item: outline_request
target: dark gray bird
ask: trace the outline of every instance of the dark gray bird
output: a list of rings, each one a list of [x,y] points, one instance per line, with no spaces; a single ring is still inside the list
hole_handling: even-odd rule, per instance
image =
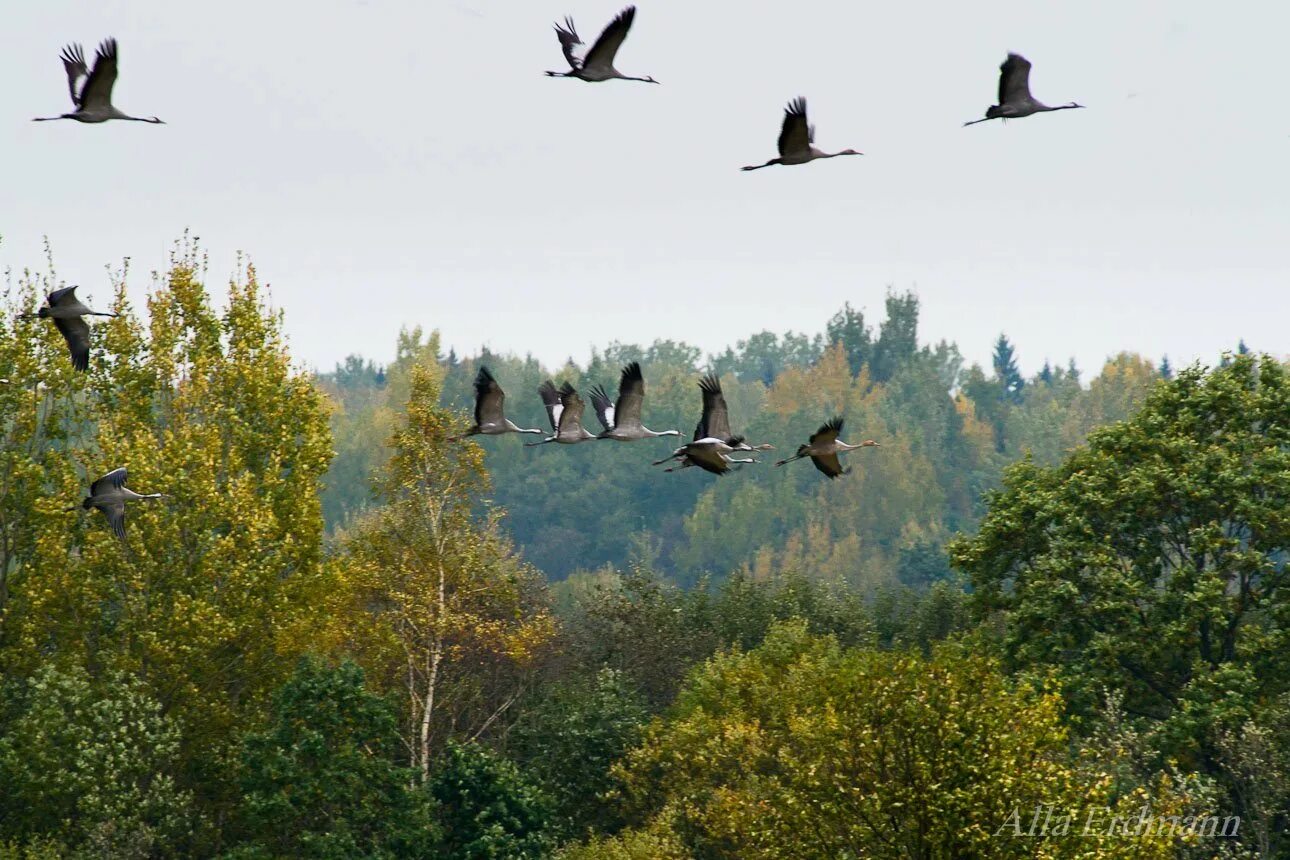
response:
[[[654,83],[660,83],[651,77],[634,77],[623,75],[613,66],[616,54],[631,28],[636,10],[633,5],[624,9],[604,30],[585,56],[579,56],[577,47],[584,44],[577,33],[571,17],[566,17],[563,26],[557,22],[554,26],[564,56],[570,67],[568,72],[546,71],[546,76],[576,78],[590,82],[601,82],[616,79]]]
[[[698,439],[679,448],[670,456],[652,464],[660,465],[674,459],[681,462],[664,470],[670,472],[695,466],[718,475],[728,472],[732,463],[754,463],[758,461],[752,458],[737,459],[730,456],[733,452],[753,450],[742,437],[736,436],[725,439],[719,439],[710,437]]]
[[[126,120],[162,124],[162,120],[154,116],[149,118],[127,115],[111,104],[112,91],[118,76],[118,52],[116,40],[110,37],[99,45],[92,72],[87,68],[82,47],[78,43],[64,47],[61,57],[67,75],[70,94],[75,110],[55,117],[34,118],[36,122],[63,119],[69,119],[84,123],[100,123],[110,120]],[[77,88],[82,78],[85,84]]]
[[[567,380],[558,391],[551,381],[547,380],[539,388],[539,393],[547,410],[554,434],[536,443],[526,443],[526,448],[553,442],[561,444],[576,444],[598,438],[582,426],[582,417],[586,404]]]
[[[857,445],[850,445],[838,439],[844,423],[842,417],[835,417],[820,427],[810,438],[808,444],[800,446],[794,456],[777,462],[775,466],[781,466],[798,459],[809,456],[817,469],[832,479],[850,472],[850,468],[842,469],[838,455],[843,452],[868,447],[875,447],[880,444],[873,440],[866,440]]]
[[[814,147],[815,127],[808,124],[806,99],[798,96],[787,104],[778,142],[779,157],[771,159],[763,164],[744,166],[741,170],[750,171],[773,165],[795,165],[802,164],[818,159],[849,155],[863,155],[863,153],[849,149],[834,153],[826,153]]]
[[[100,478],[91,485],[90,494],[79,506],[69,507],[66,511],[74,511],[80,508],[87,510],[98,508],[105,516],[115,535],[120,539],[125,540],[125,503],[129,501],[162,498],[162,493],[140,494],[124,486],[128,476],[126,468],[118,468]]]
[[[61,333],[68,345],[73,366],[77,371],[84,371],[88,369],[90,347],[90,329],[83,317],[92,315],[97,316],[116,317],[116,313],[96,312],[91,310],[79,301],[75,295],[76,285],[51,292],[47,297],[46,304],[39,309],[36,314],[22,314],[23,319],[40,318],[52,319],[57,329]]]
[[[591,390],[592,405],[604,430],[597,438],[612,439],[625,442],[664,436],[678,436],[683,435],[677,430],[653,431],[643,425],[641,416],[645,391],[643,376],[639,362],[633,361],[621,371],[618,399],[612,405],[603,386],[598,385]]]
[[[480,366],[474,385],[476,395],[474,415],[475,423],[464,433],[446,440],[451,442],[473,435],[501,435],[507,433],[535,434],[542,435],[542,429],[522,429],[504,417],[504,403],[505,395],[501,387],[486,366]]]
[[[963,123],[964,127],[994,119],[1022,118],[1037,113],[1085,107],[1077,103],[1073,102],[1064,105],[1048,106],[1034,99],[1030,93],[1028,79],[1032,64],[1019,54],[1009,53],[1005,61],[1001,64],[998,92],[998,104],[989,107],[984,118]]]
[[[718,378],[713,374],[709,374],[698,382],[702,394],[703,406],[701,417],[696,426],[693,437],[696,442],[703,441],[720,442],[733,438],[729,422],[727,405]],[[671,456],[655,464],[655,466],[673,458],[682,461],[681,469],[691,464],[686,462],[689,455],[685,445],[674,450]],[[738,439],[743,446],[732,450],[762,451],[775,449],[773,445],[765,444],[750,446],[740,437],[733,437]],[[736,462],[757,462],[754,460],[741,460]]]

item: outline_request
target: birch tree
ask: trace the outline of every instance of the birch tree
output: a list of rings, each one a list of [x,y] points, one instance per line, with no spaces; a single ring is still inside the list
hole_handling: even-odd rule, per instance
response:
[[[555,631],[538,574],[517,558],[498,530],[498,514],[485,504],[477,512],[475,502],[488,488],[481,447],[472,443],[449,444],[445,440],[453,428],[454,414],[439,406],[439,369],[423,364],[410,369],[407,414],[391,440],[392,455],[377,483],[384,505],[361,518],[343,538],[336,578],[345,587],[333,598],[341,604],[332,612],[336,644],[360,656],[374,682],[399,693],[404,702],[403,737],[411,765],[424,781],[442,741],[450,737],[476,739],[500,724],[525,687],[525,672]]]

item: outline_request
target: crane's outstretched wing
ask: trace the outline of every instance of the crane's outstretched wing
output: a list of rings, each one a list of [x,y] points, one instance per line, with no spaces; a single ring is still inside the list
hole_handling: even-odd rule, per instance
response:
[[[103,513],[116,537],[124,541],[126,537],[125,528],[125,504],[123,500],[114,500],[95,505]]]
[[[1000,75],[998,95],[999,104],[1025,102],[1031,98],[1028,83],[1028,78],[1032,64],[1019,54],[1009,53],[1005,61],[1000,65]]]
[[[844,470],[841,466],[839,458],[835,453],[824,455],[812,455],[810,459],[818,470],[823,473],[831,479],[835,478],[850,471],[850,468]]]
[[[808,154],[813,139],[814,129],[808,125],[806,100],[802,97],[797,97],[787,104],[778,143],[778,150],[781,157]]]
[[[713,445],[696,446],[686,452],[686,458],[694,465],[714,474],[722,475],[730,470],[729,463]]]
[[[699,382],[703,399],[703,414],[695,433],[695,438],[715,437],[725,439],[731,436],[727,406],[719,381],[715,374],[709,374]]]
[[[76,286],[71,286],[56,290],[47,295],[46,300],[50,307],[53,307],[65,303],[69,305],[77,301],[75,294]]]
[[[476,424],[481,427],[504,424],[504,392],[487,367],[481,365],[474,384],[476,399],[474,416]]]
[[[560,393],[549,379],[540,384],[538,391],[546,409],[553,433],[558,433],[560,416],[563,409]]]
[[[607,433],[614,428],[616,411],[602,385],[595,385],[590,392],[593,408],[596,413],[599,422]]]
[[[619,393],[614,410],[616,427],[641,426],[643,401],[645,390],[643,376],[639,362],[633,361],[623,369],[620,376]]]
[[[827,444],[834,442],[840,434],[843,428],[844,422],[843,418],[839,417],[834,417],[819,428],[809,439],[811,446]]]
[[[634,6],[628,6],[615,19],[608,24],[584,57],[582,63],[582,68],[612,68],[616,54],[632,25],[636,10]]]
[[[76,42],[65,46],[60,56],[68,78],[69,93],[75,107],[81,107],[81,100],[78,89],[78,85],[81,79],[87,77],[89,72],[84,57],[82,46]]]
[[[571,69],[576,71],[582,67],[582,58],[578,56],[577,47],[584,44],[579,37],[571,17],[566,16],[563,28],[559,22],[553,25],[560,43],[562,52]]]
[[[579,435],[582,427],[582,417],[585,407],[585,403],[570,383],[566,381],[560,389],[560,399],[562,407],[558,420],[557,435]]]
[[[63,318],[54,318],[54,324],[65,340],[68,346],[73,366],[77,371],[88,371],[90,344],[90,329],[82,316]]]
[[[123,467],[113,470],[92,483],[90,490],[92,496],[103,494],[112,489],[119,489],[123,487],[128,477],[127,469]]]
[[[81,92],[81,108],[89,110],[101,110],[110,107],[112,92],[118,73],[118,56],[116,39],[108,38],[99,46],[93,68]]]

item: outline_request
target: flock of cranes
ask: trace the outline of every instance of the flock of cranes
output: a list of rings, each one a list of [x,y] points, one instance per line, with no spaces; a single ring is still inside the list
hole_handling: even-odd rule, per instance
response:
[[[569,444],[608,439],[623,442],[682,434],[677,430],[652,431],[642,423],[644,382],[638,362],[623,369],[617,400],[612,402],[602,386],[590,390],[593,409],[604,432],[593,433],[583,425],[585,402],[569,382],[558,388],[549,380],[538,389],[550,420],[551,432],[518,427],[504,416],[504,392],[486,367],[480,369],[476,383],[475,423],[461,436],[518,433],[543,436],[531,445]],[[130,116],[112,105],[112,92],[118,76],[118,44],[110,37],[99,45],[91,70],[80,44],[68,44],[60,53],[74,110],[57,116],[39,117],[34,121],[70,120],[93,124],[119,119],[163,125],[160,118]],[[754,458],[732,455],[773,449],[767,444],[753,446],[731,432],[724,398],[717,379],[711,375],[700,381],[704,411],[691,440],[654,465],[671,464],[666,471],[697,467],[716,474],[725,474],[732,465],[757,462]],[[569,71],[546,71],[546,75],[596,83],[614,80],[660,83],[650,76],[626,76],[615,67],[616,57],[634,22],[636,6],[623,8],[586,52],[571,17],[553,26]],[[116,315],[91,310],[75,296],[76,285],[51,292],[35,314],[23,314],[24,318],[50,319],[66,341],[74,369],[88,371],[92,333],[85,317]],[[777,145],[778,157],[740,169],[751,171],[774,165],[798,165],[821,159],[864,154],[852,149],[829,153],[814,147],[815,130],[808,120],[806,99],[800,96],[787,103]],[[984,118],[963,123],[968,126],[994,119],[1015,119],[1038,113],[1083,107],[1076,103],[1048,107],[1032,97],[1029,87],[1030,61],[1012,52],[1000,67],[998,104],[988,107]],[[775,463],[780,465],[808,456],[819,470],[832,479],[844,474],[838,455],[850,450],[878,445],[870,439],[853,446],[839,440],[843,419],[835,418],[825,423],[795,455]],[[125,487],[126,469],[120,468],[95,481],[81,507],[102,510],[115,533],[123,539],[125,501],[158,498],[159,494],[141,495]]]
[[[594,411],[604,432],[594,434],[583,425],[585,401],[568,381],[558,388],[548,379],[537,389],[547,411],[552,433],[538,442],[526,443],[526,448],[551,443],[571,445],[594,440],[632,441],[684,434],[676,429],[657,431],[645,427],[642,420],[645,388],[641,365],[634,361],[622,369],[617,400],[612,403],[603,386],[594,386],[590,392]],[[734,453],[774,450],[771,444],[752,445],[731,431],[727,405],[718,379],[711,373],[699,381],[703,404],[702,413],[691,441],[677,448],[667,457],[652,464],[657,466],[672,463],[666,473],[694,466],[717,475],[728,473],[733,465],[759,462],[753,457],[735,458]],[[449,438],[450,443],[474,435],[496,436],[511,433],[545,435],[543,430],[521,428],[505,417],[505,393],[489,369],[481,365],[475,380],[474,423],[461,435]],[[810,458],[818,470],[831,479],[851,471],[842,468],[838,455],[850,450],[879,446],[878,442],[868,439],[855,446],[838,439],[843,427],[843,419],[837,416],[821,426],[793,456],[776,462],[777,467],[801,458]]]
[[[112,91],[118,76],[118,46],[115,39],[109,37],[99,45],[92,70],[87,66],[82,45],[75,43],[67,45],[60,54],[74,111],[51,117],[37,117],[34,121],[69,119],[84,123],[101,123],[112,119],[164,124],[158,117],[137,117],[122,112],[112,104]],[[637,7],[628,5],[611,21],[587,51],[579,51],[584,45],[570,16],[553,26],[563,55],[569,67],[568,71],[545,71],[546,76],[569,78],[595,83],[620,80],[659,84],[652,76],[626,76],[615,67],[615,58],[634,21]],[[993,119],[1016,119],[1037,113],[1084,107],[1076,102],[1050,107],[1032,97],[1029,88],[1030,62],[1019,54],[1009,53],[1000,70],[997,104],[989,107],[984,118],[966,122],[965,127]],[[799,165],[818,159],[864,154],[852,149],[827,154],[814,147],[814,127],[808,123],[805,98],[799,96],[788,102],[778,142],[779,156],[759,165],[744,166],[742,170],[749,171],[773,165]]]

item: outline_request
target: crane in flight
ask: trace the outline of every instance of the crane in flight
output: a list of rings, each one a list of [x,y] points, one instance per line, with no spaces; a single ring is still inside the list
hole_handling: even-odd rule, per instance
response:
[[[658,461],[655,466],[672,459],[681,460],[681,465],[664,470],[669,471],[698,464],[689,462],[694,452],[705,453],[709,448],[718,453],[719,446],[712,443],[725,443],[731,450],[723,452],[727,457],[731,451],[757,451],[774,450],[774,446],[769,444],[749,445],[742,436],[735,437],[731,430],[728,415],[728,409],[720,383],[715,374],[708,374],[698,383],[701,390],[703,405],[701,417],[695,428],[693,445],[702,442],[707,443],[697,448],[682,446],[674,450],[668,458]],[[758,462],[752,459],[728,460],[726,462]],[[737,445],[730,442],[737,439]]]
[[[804,164],[814,160],[850,155],[863,155],[863,153],[850,149],[832,153],[823,152],[814,146],[815,128],[808,124],[806,99],[798,96],[787,104],[778,141],[779,156],[759,165],[750,165],[742,167],[742,171],[751,171],[774,165],[795,165]]]
[[[118,51],[116,39],[110,38],[103,41],[99,46],[92,71],[87,68],[82,47],[78,43],[65,46],[61,56],[68,80],[69,91],[75,110],[58,116],[34,118],[34,122],[69,119],[84,123],[100,123],[112,120],[124,120],[163,124],[162,120],[154,116],[149,118],[127,115],[111,104],[112,91],[118,76]]]
[[[92,483],[89,494],[80,505],[67,508],[68,512],[80,509],[89,510],[95,507],[103,513],[115,535],[121,540],[125,540],[125,502],[130,501],[162,498],[160,493],[140,494],[124,486],[128,478],[127,469],[117,468]]]
[[[547,380],[539,388],[539,393],[547,410],[553,433],[539,442],[526,443],[526,448],[554,442],[561,444],[576,444],[598,438],[583,427],[582,418],[586,404],[567,380],[558,391],[551,381]]]
[[[865,440],[857,445],[850,445],[838,439],[844,424],[842,417],[835,417],[820,427],[809,439],[808,444],[799,446],[797,453],[793,456],[777,462],[775,466],[781,466],[798,459],[809,457],[817,469],[831,479],[850,472],[850,467],[844,470],[841,466],[838,454],[848,451],[868,447],[876,447],[880,444],[873,440]]]
[[[670,472],[696,466],[712,473],[720,475],[730,471],[730,464],[743,463],[754,463],[759,461],[752,458],[733,458],[731,454],[738,451],[750,451],[754,450],[742,437],[737,436],[726,439],[719,439],[710,437],[698,439],[675,450],[672,455],[656,462],[652,465],[658,465],[677,459],[679,463],[664,470]]]
[[[449,443],[473,435],[501,435],[507,433],[514,433],[542,435],[543,431],[537,428],[529,429],[520,428],[504,416],[504,405],[505,395],[503,390],[487,367],[481,365],[477,374],[474,386],[476,394],[473,425],[460,435],[448,438]]]
[[[75,296],[77,285],[53,291],[48,294],[45,305],[39,308],[36,314],[22,314],[23,319],[50,318],[67,343],[74,369],[84,372],[88,370],[90,347],[90,327],[83,317],[90,316],[115,317],[119,314],[92,311]]]
[[[611,439],[625,442],[665,436],[682,436],[679,430],[654,431],[643,425],[641,416],[645,391],[645,386],[640,363],[634,360],[621,370],[617,402],[611,402],[603,386],[596,385],[591,391],[592,404],[598,419],[604,430],[597,438],[602,439]]]
[[[994,119],[1005,119],[1026,117],[1039,112],[1048,112],[1066,109],[1076,109],[1085,107],[1073,101],[1065,105],[1051,106],[1046,105],[1033,98],[1030,92],[1028,80],[1032,64],[1021,55],[1014,53],[1009,53],[1005,61],[1001,64],[998,91],[998,104],[989,107],[984,118],[965,122],[964,127]]]
[[[653,83],[660,83],[651,77],[635,77],[624,75],[613,66],[615,58],[632,25],[636,11],[635,6],[628,6],[607,25],[591,48],[583,55],[579,55],[577,48],[584,44],[578,35],[571,17],[566,16],[563,26],[557,22],[554,26],[563,54],[570,67],[569,72],[545,71],[546,76],[574,78],[589,82],[602,82],[615,79]]]

